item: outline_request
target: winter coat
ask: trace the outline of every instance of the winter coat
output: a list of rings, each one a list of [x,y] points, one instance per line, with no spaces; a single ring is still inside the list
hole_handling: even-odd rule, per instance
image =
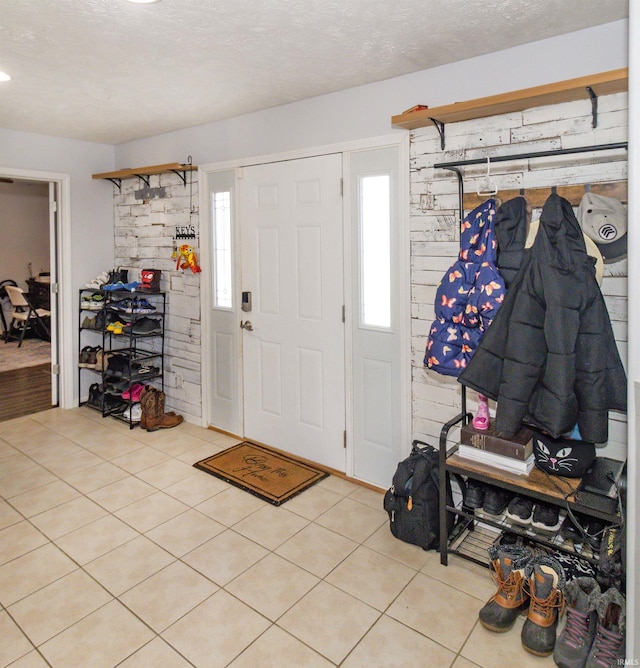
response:
[[[436,317],[431,326],[425,352],[424,363],[427,367],[444,375],[457,376],[467,365],[484,334],[498,311],[505,294],[504,282],[495,265],[496,253],[496,242],[492,224],[495,214],[495,200],[489,199],[468,214],[462,223],[460,237],[460,249],[458,259],[449,269],[438,286],[434,308]]]
[[[497,242],[497,254],[496,261],[497,267],[505,283],[505,288],[509,289],[522,264],[527,236],[527,201],[522,197],[517,197],[502,204],[498,210],[494,225],[494,229]]]
[[[608,410],[626,411],[626,375],[618,352],[605,302],[595,277],[593,261],[587,256],[583,235],[570,203],[553,193],[544,205],[537,235],[533,246],[524,253],[522,266],[515,278],[491,327],[459,381],[497,401],[496,430],[503,435],[512,436],[523,422],[529,423],[557,438],[578,426],[583,440],[600,444],[608,440]]]

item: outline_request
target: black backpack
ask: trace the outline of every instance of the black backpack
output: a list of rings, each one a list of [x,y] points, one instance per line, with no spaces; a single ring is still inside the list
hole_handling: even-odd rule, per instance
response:
[[[412,445],[412,451],[408,458],[399,463],[392,481],[392,486],[386,493],[384,499],[384,509],[389,515],[391,532],[398,539],[421,547],[426,550],[439,548],[439,491],[440,487],[439,472],[439,454],[435,448],[423,442],[415,440]],[[447,505],[453,505],[453,500],[450,482],[447,473]],[[454,514],[447,513],[448,532],[453,528]]]

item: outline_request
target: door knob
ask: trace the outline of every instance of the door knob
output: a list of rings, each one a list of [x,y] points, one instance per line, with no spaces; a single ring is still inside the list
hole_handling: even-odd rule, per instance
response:
[[[240,327],[248,331],[253,331],[253,327],[251,321],[241,321],[240,323]]]

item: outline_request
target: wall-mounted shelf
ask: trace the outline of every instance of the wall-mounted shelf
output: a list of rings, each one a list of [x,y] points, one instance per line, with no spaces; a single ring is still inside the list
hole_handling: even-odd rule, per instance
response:
[[[125,169],[112,172],[102,173],[92,175],[92,179],[100,179],[109,180],[120,188],[122,180],[127,178],[138,177],[149,187],[149,176],[159,174],[172,172],[178,174],[186,187],[186,172],[197,170],[197,166],[191,164],[173,163]]]
[[[593,126],[597,126],[597,102],[598,96],[622,92],[628,90],[628,67],[602,73],[558,82],[462,102],[400,114],[392,117],[392,125],[410,130],[433,125],[440,131],[441,145],[444,150],[444,135],[446,123],[456,122],[520,111],[530,108],[590,98],[592,104]]]

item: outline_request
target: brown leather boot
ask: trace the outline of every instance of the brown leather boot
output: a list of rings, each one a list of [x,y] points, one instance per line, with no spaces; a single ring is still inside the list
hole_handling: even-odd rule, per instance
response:
[[[526,580],[525,589],[529,591],[530,603],[527,619],[522,627],[521,640],[524,649],[537,656],[549,656],[554,651],[558,619],[564,608],[564,601],[562,589],[565,585],[565,575],[561,564],[553,557],[544,555],[533,558],[526,568]]]
[[[151,386],[146,386],[141,395],[140,404],[142,413],[141,415],[140,426],[148,431],[152,431],[158,428],[156,425],[159,415],[158,414],[158,401],[157,390]]]
[[[498,586],[498,590],[479,612],[479,621],[488,630],[496,632],[505,632],[512,628],[518,615],[528,604],[528,597],[523,588],[525,580],[525,568],[531,558],[531,553],[528,548],[513,546],[494,546],[488,549],[491,562],[491,574]]]
[[[165,399],[166,397],[164,392],[157,390],[157,418],[155,422],[156,428],[171,428],[177,426],[183,422],[183,416],[179,415],[174,412],[165,413],[164,410]]]

